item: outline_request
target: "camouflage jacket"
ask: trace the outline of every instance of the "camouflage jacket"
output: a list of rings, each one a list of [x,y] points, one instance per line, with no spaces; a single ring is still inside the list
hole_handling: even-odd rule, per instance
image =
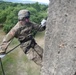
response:
[[[28,38],[29,35],[31,35],[33,29],[38,31],[42,31],[45,30],[45,27],[43,27],[40,25],[38,25],[35,23],[30,22],[26,24],[22,24],[22,22],[20,20],[9,32],[4,38],[2,43],[1,46],[2,50],[8,49],[7,48],[11,41],[14,37],[18,38],[19,41],[21,41]]]

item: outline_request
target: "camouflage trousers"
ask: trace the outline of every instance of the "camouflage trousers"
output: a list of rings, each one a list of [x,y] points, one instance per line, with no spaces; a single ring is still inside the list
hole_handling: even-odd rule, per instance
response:
[[[28,58],[29,59],[33,60],[36,64],[42,66],[42,62],[43,54],[43,49],[36,43],[34,39],[28,41],[20,44],[22,45],[20,46]]]

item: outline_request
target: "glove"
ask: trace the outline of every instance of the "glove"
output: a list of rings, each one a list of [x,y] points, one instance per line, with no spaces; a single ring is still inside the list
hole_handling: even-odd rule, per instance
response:
[[[5,53],[2,49],[0,45],[0,58],[3,58],[5,55]]]
[[[42,27],[46,26],[46,20],[44,18],[41,22],[41,26],[44,26]]]

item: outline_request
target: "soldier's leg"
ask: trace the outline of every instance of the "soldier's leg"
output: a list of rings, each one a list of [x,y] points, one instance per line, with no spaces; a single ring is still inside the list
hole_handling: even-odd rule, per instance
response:
[[[34,47],[35,48],[32,48],[29,50],[28,51],[26,54],[26,55],[28,58],[29,59],[30,59],[36,63],[38,65],[42,67],[42,63],[43,55],[43,50],[40,46],[36,44]]]
[[[36,44],[33,49],[34,51],[33,57],[34,56],[32,60],[37,64],[41,66],[42,66],[43,54],[43,49],[37,44]]]
[[[26,43],[22,45],[22,50],[23,48],[24,54],[25,52],[27,57],[27,58],[32,60],[38,65],[42,66],[42,62],[43,54],[43,50],[35,41],[34,39],[31,43],[31,46],[30,46],[27,44]],[[28,52],[26,52],[26,51],[27,51]]]

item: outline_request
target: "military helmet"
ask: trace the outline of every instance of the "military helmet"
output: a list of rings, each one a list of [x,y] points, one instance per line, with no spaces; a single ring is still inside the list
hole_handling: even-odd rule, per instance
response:
[[[30,16],[30,12],[28,10],[24,9],[22,11],[21,9],[18,13],[18,19],[21,20],[24,18],[29,18]]]

